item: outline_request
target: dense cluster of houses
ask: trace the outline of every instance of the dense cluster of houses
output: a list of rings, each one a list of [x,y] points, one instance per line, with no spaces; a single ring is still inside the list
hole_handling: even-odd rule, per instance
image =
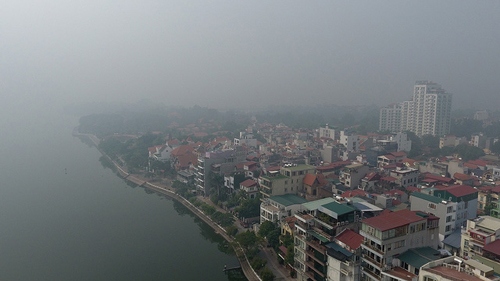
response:
[[[408,158],[406,153],[411,150],[411,142],[404,133],[384,135],[378,134],[357,135],[347,130],[338,130],[327,125],[315,130],[294,130],[282,124],[276,125],[256,123],[234,139],[220,137],[206,143],[183,140],[169,140],[163,145],[149,148],[149,157],[162,161],[169,160],[178,173],[178,179],[193,186],[201,194],[207,196],[214,192],[214,174],[222,178],[226,192],[242,192],[249,198],[261,197],[260,222],[271,221],[281,226],[282,234],[294,236],[294,263],[289,265],[299,280],[426,280],[496,280],[500,270],[500,232],[500,168],[498,160],[494,157],[465,161],[453,156],[420,161]],[[265,138],[265,143],[258,141],[254,136],[254,132]],[[448,145],[452,141],[442,140]]]

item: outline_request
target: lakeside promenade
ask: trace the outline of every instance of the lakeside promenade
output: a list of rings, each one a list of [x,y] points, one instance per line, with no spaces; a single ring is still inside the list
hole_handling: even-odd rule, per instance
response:
[[[164,184],[152,183],[139,175],[129,173],[121,166],[117,162],[113,160],[98,147],[100,141],[95,135],[78,133],[73,131],[73,135],[80,137],[88,137],[102,155],[115,166],[117,174],[125,180],[130,182],[157,192],[167,196],[177,201],[182,204],[198,217],[215,230],[220,235],[233,246],[233,248],[241,266],[241,268],[248,281],[262,281],[262,280],[251,266],[248,259],[240,245],[230,236],[226,233],[225,229],[216,223],[190,202],[183,197],[178,195],[172,187]],[[285,280],[281,278],[278,280]]]

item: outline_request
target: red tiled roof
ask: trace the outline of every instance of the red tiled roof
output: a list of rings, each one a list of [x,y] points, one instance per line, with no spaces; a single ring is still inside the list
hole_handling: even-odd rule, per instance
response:
[[[381,181],[394,182],[398,179],[397,178],[390,176],[385,176],[387,177],[383,177],[380,179]]]
[[[425,218],[420,216],[416,215],[416,211],[412,211],[405,209],[399,211],[385,214],[363,220],[362,222],[379,230],[384,231],[402,226],[424,220],[426,220]]]
[[[496,240],[492,242],[483,247],[483,251],[487,251],[492,253],[496,255],[500,255],[500,240]]]
[[[257,184],[254,180],[250,179],[248,179],[240,183],[241,186],[247,187],[251,187],[256,185]]]
[[[450,186],[438,187],[439,190],[444,190],[448,192],[457,197],[459,197],[475,193],[477,190],[470,186],[466,185],[453,185],[455,186]]]
[[[476,160],[471,160],[467,162],[467,163],[475,165],[484,167],[487,166],[488,163],[487,162],[483,160],[478,159]]]
[[[424,175],[424,177],[427,181],[427,179],[435,180],[439,182],[449,183],[453,183],[455,181],[452,179],[447,177],[443,177],[441,176],[428,173]]]
[[[393,189],[385,193],[388,194],[393,195],[393,197],[396,193],[398,195],[402,195],[405,193],[402,191],[397,189]]]
[[[406,155],[407,154],[403,151],[400,151],[396,152],[391,152],[392,155],[396,157],[405,157]]]
[[[341,197],[348,198],[354,197],[357,196],[367,196],[368,192],[367,194],[364,190],[359,189],[355,189],[351,191],[346,191],[342,193]]]
[[[421,190],[417,187],[413,186],[410,186],[406,187],[406,190],[410,192],[418,191]]]
[[[177,157],[181,155],[189,154],[194,151],[194,148],[192,146],[188,145],[181,145],[172,150],[171,155],[175,157]]]
[[[346,229],[334,238],[338,239],[337,240],[345,244],[351,249],[355,250],[359,248],[364,239],[364,237],[357,233],[349,229]]]
[[[478,167],[477,165],[469,163],[464,163],[463,166],[471,169],[477,169]]]
[[[371,172],[369,173],[363,178],[369,181],[379,180],[380,179],[380,175],[378,173],[374,172]]]
[[[474,178],[472,176],[461,173],[456,172],[453,176],[456,180],[466,181],[467,180],[473,180]]]

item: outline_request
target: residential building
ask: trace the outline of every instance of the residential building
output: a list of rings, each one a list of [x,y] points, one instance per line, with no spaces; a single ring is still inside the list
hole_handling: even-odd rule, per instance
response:
[[[260,176],[259,181],[260,186],[262,195],[266,197],[287,194],[295,194],[299,192],[303,191],[303,180],[306,174],[315,173],[315,167],[310,165],[302,164],[285,164],[278,170],[274,170]]]
[[[234,141],[234,145],[238,146],[241,145],[245,145],[251,147],[257,147],[257,139],[254,138],[254,135],[246,132],[240,132],[240,134],[239,138],[234,138],[233,143]]]
[[[341,131],[340,134],[340,144],[342,144],[345,148],[347,152],[359,152],[359,139],[358,135],[349,133],[350,132],[345,131]]]
[[[335,241],[335,237],[347,228],[357,229],[356,225],[359,218],[359,212],[353,207],[345,203],[340,203],[331,198],[325,198],[318,200],[309,202],[302,204],[302,211],[296,214],[295,230],[294,234],[295,268],[297,272],[297,279],[302,281],[311,280],[327,280],[329,269],[334,270],[328,267],[328,250],[331,255],[335,255],[334,251],[342,251],[339,246]],[[349,271],[353,277],[355,270],[355,265],[356,257],[350,265],[334,265],[334,268],[342,268],[348,273],[343,276],[349,276]],[[350,258],[354,256],[344,252]]]
[[[270,221],[276,223],[281,222],[285,218],[293,215],[298,212],[301,208],[301,204],[307,202],[304,198],[291,194],[286,194],[271,197],[263,199],[260,208],[260,221],[261,225],[264,221]]]
[[[320,127],[319,130],[319,137],[321,138],[325,138],[332,139],[332,140],[336,139],[336,133],[334,128],[330,128],[328,124],[327,123],[325,127]]]
[[[380,109],[379,126],[379,131],[387,131],[392,133],[396,133],[401,132],[402,103],[394,103]]]
[[[440,137],[439,147],[440,149],[444,147],[454,147],[460,144],[465,144],[468,142],[466,137],[457,137],[453,135],[445,135],[447,136]]]
[[[494,242],[500,238],[500,219],[489,216],[480,216],[473,219],[468,220],[466,227],[464,231],[462,231],[461,244],[461,256],[467,258],[474,258],[474,255],[483,256],[483,248],[489,244]]]
[[[420,173],[418,169],[410,168],[409,168],[405,166],[401,167],[397,167],[396,169],[390,171],[390,176],[396,178],[395,182],[398,186],[403,187],[405,188],[409,186],[413,186],[417,185]]]
[[[428,135],[441,136],[448,134],[450,130],[451,120],[451,114],[452,94],[447,93],[440,85],[429,81],[417,81],[414,87],[413,96],[412,100],[404,102],[381,109],[380,114],[380,130],[384,129],[396,132],[400,132],[409,131],[413,132],[418,136]],[[400,120],[399,130],[395,131],[398,127],[397,120]]]
[[[244,191],[246,195],[246,197],[252,199],[257,197],[259,193],[258,185],[257,182],[251,179],[248,179],[240,183],[240,190]]]
[[[352,164],[344,167],[341,172],[339,178],[340,182],[345,186],[351,189],[356,188],[361,184],[361,180],[365,177],[369,170],[369,167],[363,164]]]
[[[351,229],[345,229],[334,238],[334,243],[329,244],[327,250],[327,280],[332,280],[355,281],[359,280],[361,275],[360,268],[361,258],[360,260],[361,248],[360,246],[363,241],[363,237]]]
[[[463,214],[468,211],[463,209],[464,206],[458,202],[451,201],[446,201],[439,197],[419,192],[414,192],[410,195],[411,209],[413,211],[417,210],[433,214],[441,218],[439,228],[440,240],[442,240],[449,235],[466,224],[466,222],[469,218]],[[469,210],[471,214],[475,216],[476,212],[472,210]]]
[[[408,106],[409,107],[403,108],[402,114],[407,116],[406,124],[402,124],[402,131],[408,130],[413,132],[418,136],[428,135],[441,136],[448,134],[450,130],[451,120],[451,115],[452,95],[448,93],[438,84],[428,81],[417,81],[414,87],[413,99]]]
[[[406,209],[398,211],[382,214],[378,216],[362,220],[360,234],[364,237],[364,241],[361,246],[363,250],[362,259],[362,280],[382,280],[382,271],[388,270],[393,265],[398,263],[399,261],[395,259],[398,255],[412,248],[424,247],[428,246],[437,250],[438,244],[438,239],[439,217],[434,216],[420,211],[411,211]]]
[[[245,161],[246,157],[246,153],[240,146],[233,149],[225,149],[207,152],[204,153],[198,156],[198,163],[196,169],[196,186],[199,191],[206,196],[209,196],[211,193],[213,174],[217,174],[222,175],[230,173],[234,170],[234,164]],[[220,184],[224,184],[223,180]]]
[[[494,272],[493,268],[478,261],[470,259],[463,259],[456,256],[449,256],[447,257],[429,262],[421,266],[418,281],[473,281],[493,281],[498,279],[498,277],[494,276]]]

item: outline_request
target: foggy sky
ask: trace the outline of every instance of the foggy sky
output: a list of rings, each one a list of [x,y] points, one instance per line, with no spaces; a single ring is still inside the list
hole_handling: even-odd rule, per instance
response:
[[[5,0],[0,3],[0,90],[3,107],[15,108],[27,105],[45,106],[95,101],[110,102],[135,102],[141,99],[149,99],[167,104],[186,106],[198,105],[218,108],[231,107],[260,107],[279,103],[289,105],[332,103],[343,105],[365,105],[374,103],[380,106],[409,99],[416,80],[432,80],[454,95],[453,108],[497,108],[500,104],[500,1],[220,1],[149,1],[105,0],[93,1]]]

